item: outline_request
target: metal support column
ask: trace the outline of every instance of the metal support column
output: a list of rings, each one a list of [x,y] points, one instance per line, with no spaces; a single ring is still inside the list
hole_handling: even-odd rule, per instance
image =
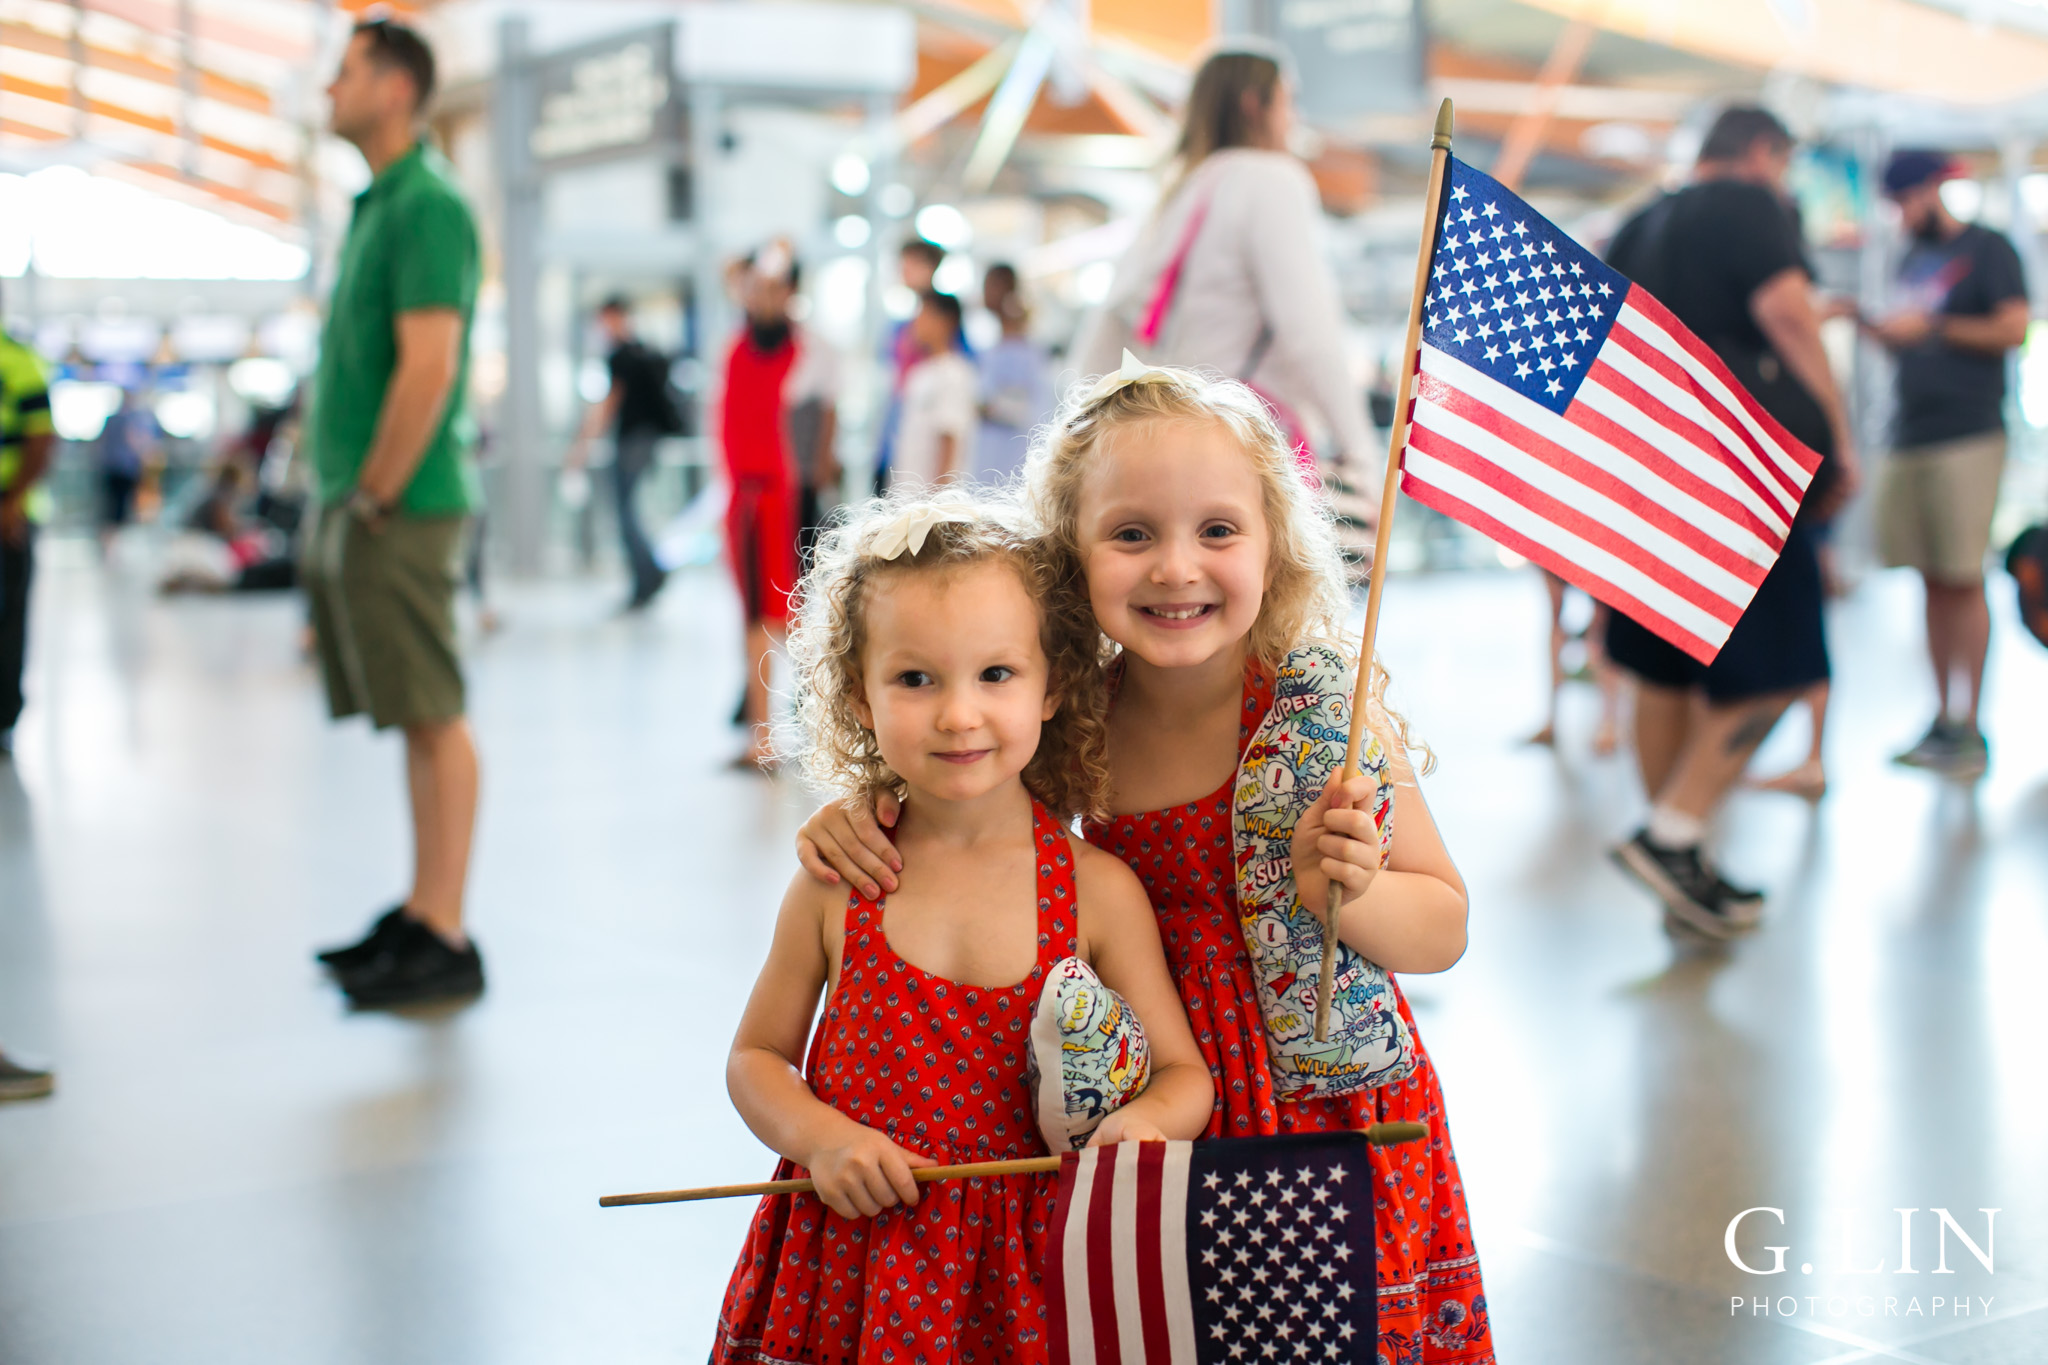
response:
[[[1856,496],[1838,519],[1834,537],[1844,566],[1876,564],[1869,489],[1874,488],[1880,465],[1887,456],[1884,447],[1891,406],[1892,360],[1884,347],[1858,327],[1853,345],[1851,372],[1845,398],[1851,435],[1862,464],[1865,492]],[[1865,317],[1881,317],[1888,307],[1893,241],[1878,187],[1891,146],[1879,128],[1868,126],[1856,130],[1851,140],[1856,169],[1859,240],[1855,294],[1857,305]]]
[[[2021,261],[2036,316],[2041,315],[2043,282],[2048,280],[2040,232],[2036,228],[2025,200],[2022,182],[2032,169],[2035,141],[2025,132],[2013,131],[2001,140],[1999,147],[2002,188],[2008,207],[2008,232]],[[2041,450],[2039,429],[2028,424],[2022,412],[2020,421],[2010,423],[2018,451],[2031,455]],[[2016,411],[2019,388],[2019,351],[2014,351],[2007,356],[2008,390]]]
[[[882,303],[889,284],[892,262],[901,245],[893,223],[881,209],[882,194],[900,175],[900,144],[893,127],[896,110],[893,97],[871,94],[866,101],[867,142],[871,152],[868,185],[862,200],[862,211],[872,226],[867,251],[870,267],[861,334],[864,350],[856,373],[874,376],[866,383],[867,392],[876,396],[862,435],[865,448],[855,452],[853,461],[841,463],[854,477],[842,482],[848,496],[857,499],[869,491],[892,392],[894,373],[890,363],[881,359],[882,345],[891,325]]]
[[[72,109],[72,139],[82,142],[87,138],[88,103],[83,88],[83,77],[88,61],[88,50],[83,36],[84,0],[71,0],[71,21],[68,42],[68,49],[71,66],[70,94]]]
[[[693,322],[703,379],[699,402],[709,399],[723,381],[722,357],[733,325],[724,279],[725,244],[720,241],[712,218],[722,190],[724,95],[716,86],[695,82],[688,88],[689,148],[692,190],[691,202]]]
[[[2035,141],[2024,133],[2014,133],[2003,139],[1999,145],[2002,187],[2008,206],[2008,230],[2025,269],[2030,288],[2038,300],[2041,294],[2044,268],[2048,268],[2042,252],[2041,234],[2030,217],[2021,184],[2033,168]]]
[[[548,503],[548,491],[540,398],[538,297],[540,206],[540,185],[532,163],[529,139],[534,120],[533,74],[529,60],[529,30],[526,18],[511,15],[500,21],[498,74],[494,85],[492,117],[498,144],[498,173],[501,202],[501,268],[504,289],[506,377],[494,439],[502,470],[501,505],[496,510],[514,573],[530,576],[541,570]]]
[[[195,116],[199,87],[195,48],[195,18],[193,0],[179,0],[176,12],[178,65],[177,72],[179,91],[177,125],[181,145],[179,169],[189,179],[197,176],[200,139]]]
[[[303,67],[294,73],[287,86],[291,117],[297,134],[296,161],[293,170],[296,202],[307,254],[307,267],[299,282],[301,295],[324,314],[333,268],[327,264],[318,167],[318,152],[323,129],[323,110],[317,86],[323,76]],[[316,50],[325,51],[320,38],[331,31],[333,0],[319,0],[307,29]]]
[[[725,248],[714,220],[723,186],[725,151],[720,144],[725,134],[725,94],[715,86],[694,83],[690,88],[690,291],[696,315],[696,357],[705,369],[705,393],[711,393],[725,378],[719,364],[731,326],[731,308],[725,296]]]

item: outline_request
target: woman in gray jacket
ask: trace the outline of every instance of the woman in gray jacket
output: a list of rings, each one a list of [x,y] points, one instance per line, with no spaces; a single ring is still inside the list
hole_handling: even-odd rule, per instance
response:
[[[1177,154],[1159,209],[1126,256],[1103,309],[1091,319],[1076,347],[1076,362],[1084,375],[1113,371],[1127,346],[1146,362],[1204,369],[1248,382],[1300,436],[1312,416],[1356,478],[1372,456],[1363,389],[1348,363],[1336,281],[1326,256],[1318,191],[1306,166],[1286,149],[1294,118],[1288,81],[1279,59],[1261,50],[1218,51],[1206,60],[1192,84]]]

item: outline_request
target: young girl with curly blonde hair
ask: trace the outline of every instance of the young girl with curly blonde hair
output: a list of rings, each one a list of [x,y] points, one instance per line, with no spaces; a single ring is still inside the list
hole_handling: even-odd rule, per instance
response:
[[[1054,562],[996,507],[952,493],[871,503],[827,532],[802,583],[790,652],[797,676],[796,728],[785,746],[819,784],[901,804],[895,834],[909,867],[886,894],[844,892],[797,875],[729,1056],[728,1089],[750,1128],[784,1158],[777,1178],[808,1172],[817,1193],[764,1198],[728,1289],[712,1359],[719,1362],[1045,1361],[1049,1341],[1039,1273],[1056,1181],[1048,1174],[916,1184],[916,1168],[1044,1155],[1025,1074],[1029,1023],[1046,977],[1063,958],[1078,957],[1129,1004],[1150,1044],[1150,1084],[1096,1128],[1091,1145],[1197,1135],[1213,1107],[1208,1075],[1173,987],[1142,885],[1118,859],[1067,838],[1074,816],[1101,813],[1106,793],[1104,694],[1097,632]]]
[[[1443,972],[1466,946],[1466,891],[1416,783],[1404,726],[1375,702],[1359,778],[1339,782],[1352,660],[1342,639],[1347,597],[1330,517],[1262,400],[1243,385],[1126,359],[1125,369],[1077,391],[1041,442],[1028,469],[1029,494],[1059,582],[1086,595],[1099,628],[1117,647],[1107,741],[1111,815],[1086,822],[1087,841],[1123,859],[1143,880],[1217,1097],[1206,1137],[1355,1129],[1380,1120],[1424,1123],[1426,1143],[1373,1148],[1381,1360],[1491,1362],[1490,1324],[1439,1084],[1404,997],[1386,973]],[[885,836],[869,802],[829,805],[804,826],[798,849],[815,876],[881,889],[917,867],[911,852]],[[1310,1028],[1324,904],[1332,878],[1345,886],[1332,1043],[1317,1044]]]

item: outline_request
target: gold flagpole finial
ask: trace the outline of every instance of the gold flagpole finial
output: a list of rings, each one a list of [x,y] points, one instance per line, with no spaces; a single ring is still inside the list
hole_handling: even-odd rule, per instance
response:
[[[1452,141],[1453,106],[1450,97],[1445,97],[1442,101],[1436,116],[1431,147],[1435,149],[1449,150]]]

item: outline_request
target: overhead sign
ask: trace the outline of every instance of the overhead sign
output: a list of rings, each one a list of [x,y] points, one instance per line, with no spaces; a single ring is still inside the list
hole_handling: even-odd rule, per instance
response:
[[[1421,107],[1424,99],[1424,36],[1419,0],[1264,0],[1253,9],[1265,21],[1259,26],[1290,53],[1298,72],[1297,108],[1313,121],[1338,122],[1362,115],[1409,112]]]
[[[673,26],[666,24],[539,58],[536,67],[536,119],[528,140],[534,160],[547,164],[592,160],[636,152],[673,139],[677,106],[672,75]]]
[[[695,3],[678,7],[682,29],[677,69],[686,80],[731,86],[749,86],[769,89],[894,94],[911,87],[917,72],[916,20],[906,7],[766,0],[726,3]]]

